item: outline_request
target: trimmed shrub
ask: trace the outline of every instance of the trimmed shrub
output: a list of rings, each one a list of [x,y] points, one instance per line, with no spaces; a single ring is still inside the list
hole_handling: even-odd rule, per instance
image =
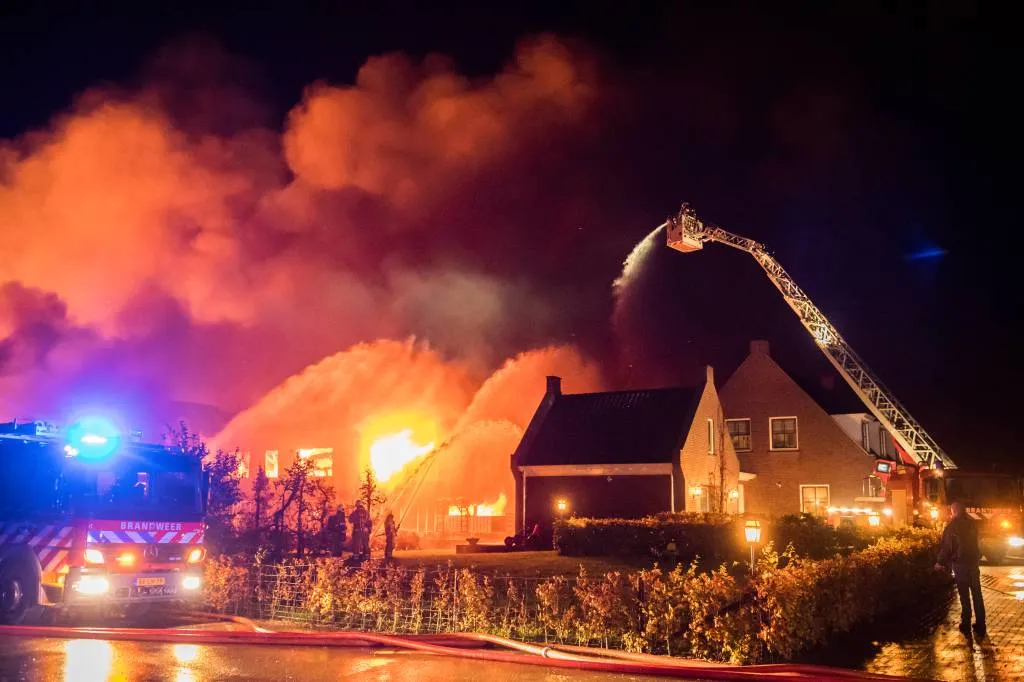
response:
[[[796,555],[816,559],[823,559],[861,547],[868,543],[852,528],[834,528],[822,518],[808,514],[783,516],[768,527],[769,539],[773,541],[776,547],[784,550],[791,546]]]
[[[743,521],[723,515],[690,513],[667,513],[639,519],[604,519],[574,518],[554,523],[554,547],[563,556],[615,556],[648,558],[654,560],[674,558],[688,563],[699,557],[705,565],[745,558],[747,547],[743,534]],[[763,522],[763,542],[771,542],[783,552],[783,559],[789,555],[815,559],[824,559],[862,549],[883,537],[903,537],[904,529],[895,528],[832,527],[822,518],[806,514],[785,516],[773,522]],[[674,543],[675,553],[670,552],[670,543]]]
[[[702,514],[662,514],[657,516],[638,519],[598,519],[576,518],[556,522],[554,528],[554,545],[559,554],[567,556],[619,556],[661,558],[672,555],[670,543],[675,545],[674,558],[688,562],[699,557],[703,560],[717,562],[731,558],[736,554],[736,523],[724,515]]]
[[[214,558],[207,563],[206,600],[218,610],[309,622],[334,628],[392,632],[488,632],[525,640],[592,645],[744,663],[792,659],[807,650],[890,613],[911,612],[931,602],[923,597],[949,588],[949,578],[932,570],[939,536],[935,531],[909,528],[890,532],[862,550],[818,560],[798,556],[791,550],[778,554],[770,543],[761,553],[755,578],[748,576],[741,565],[722,565],[711,571],[700,571],[696,562],[667,571],[657,567],[630,573],[559,575],[540,581],[497,578],[450,566],[432,574],[376,564],[355,568],[333,559],[249,567]],[[704,523],[713,529],[724,524]]]
[[[222,612],[237,611],[250,595],[251,586],[248,582],[248,567],[227,557],[211,557],[204,563],[204,578],[203,583],[205,600],[213,609]]]
[[[846,632],[856,625],[867,622],[886,613],[898,612],[925,602],[924,595],[948,588],[949,578],[932,570],[939,536],[936,532],[924,529],[901,529],[900,533],[884,537],[867,547],[848,556],[816,561],[792,557],[789,562],[780,562],[770,548],[762,556],[754,586],[757,597],[750,606],[751,616],[763,624],[757,638],[765,645],[760,656],[789,659],[803,651],[823,643],[833,635]]]

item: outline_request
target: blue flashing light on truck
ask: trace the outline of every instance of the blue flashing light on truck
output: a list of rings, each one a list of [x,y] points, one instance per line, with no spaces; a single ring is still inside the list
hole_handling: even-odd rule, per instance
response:
[[[165,447],[124,438],[115,426],[103,419],[82,419],[62,432],[46,422],[0,423],[0,624],[22,624],[35,620],[46,606],[69,610],[87,607],[122,608],[168,602],[194,602],[201,598],[204,525],[207,484],[201,460]]]

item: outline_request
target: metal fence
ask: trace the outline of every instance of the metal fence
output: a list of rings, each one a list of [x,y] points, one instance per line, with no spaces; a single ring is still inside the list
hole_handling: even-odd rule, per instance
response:
[[[393,566],[344,566],[340,561],[316,560],[277,564],[254,564],[247,567],[233,567],[228,575],[208,577],[208,597],[212,606],[225,613],[267,620],[300,623],[310,627],[340,630],[380,631],[415,634],[466,631],[487,631],[532,641],[545,641],[548,636],[538,617],[537,585],[547,578],[500,575],[484,575],[463,569],[437,568],[415,570]],[[213,572],[229,569],[213,567]]]

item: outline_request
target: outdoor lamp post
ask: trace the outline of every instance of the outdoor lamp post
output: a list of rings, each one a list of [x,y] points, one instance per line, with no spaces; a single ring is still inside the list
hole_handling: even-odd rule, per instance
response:
[[[761,528],[760,523],[756,520],[747,520],[744,527],[745,538],[750,547],[751,559],[750,557],[751,573],[756,573],[755,552],[755,546],[761,541]]]

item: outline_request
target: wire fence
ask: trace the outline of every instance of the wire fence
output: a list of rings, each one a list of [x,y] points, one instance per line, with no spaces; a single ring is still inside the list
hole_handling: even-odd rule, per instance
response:
[[[859,626],[895,617],[937,617],[927,596],[950,591],[947,582],[934,571],[934,537],[925,536],[885,540],[850,556],[819,560],[791,561],[774,552],[764,552],[758,561],[756,575],[733,575],[725,565],[713,570],[698,570],[697,564],[666,570],[657,567],[631,572],[580,573],[542,577],[492,574],[453,566],[413,568],[375,562],[354,566],[335,558],[295,560],[272,564],[214,559],[207,563],[206,597],[211,607],[223,612],[265,620],[298,623],[314,628],[414,634],[468,632],[489,633],[525,641],[578,644],[742,662],[789,660]]]
[[[483,575],[464,569],[445,568],[413,569],[378,564],[359,567],[329,559],[243,566],[213,565],[207,576],[207,598],[213,607],[225,613],[266,620],[299,623],[309,627],[339,630],[381,631],[412,634],[485,631],[532,641],[545,641],[552,634],[541,623],[537,586],[550,579],[507,575]],[[575,581],[568,578],[564,587],[571,590]]]

